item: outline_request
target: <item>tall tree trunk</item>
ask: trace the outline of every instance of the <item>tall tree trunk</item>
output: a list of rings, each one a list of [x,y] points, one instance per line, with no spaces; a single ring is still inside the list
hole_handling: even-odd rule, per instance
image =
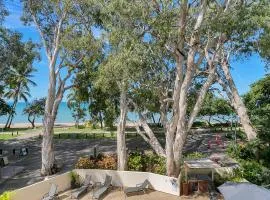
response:
[[[49,70],[50,68],[48,93],[45,106],[45,110],[43,122],[43,131],[42,152],[42,159],[41,174],[45,176],[53,174],[53,169],[55,162],[54,149],[53,140],[53,136],[54,132],[53,129],[55,121],[57,109],[54,113],[54,108],[56,89],[56,77],[54,69],[55,62],[54,64],[52,60],[49,68]]]
[[[32,127],[33,130],[35,127],[35,116],[33,116],[33,120],[30,119],[30,117],[32,116],[28,115],[28,120],[30,123]]]
[[[256,138],[257,134],[251,123],[251,122],[247,113],[247,110],[239,94],[231,75],[229,68],[228,61],[227,63],[226,61],[221,64],[223,70],[230,89],[233,100],[234,107],[240,119],[240,121],[242,125],[249,141]]]
[[[153,123],[156,124],[154,114],[152,113],[151,115]]]
[[[174,143],[173,148],[174,153],[175,171],[176,176],[178,176],[180,172],[180,160],[182,156],[182,152],[184,144],[186,140],[187,135],[186,126],[186,120],[187,100],[187,94],[190,84],[191,84],[194,72],[194,58],[196,50],[193,46],[189,51],[188,55],[187,64],[187,68],[186,75],[181,87],[179,103],[179,116],[177,126],[176,134]]]
[[[123,171],[127,169],[127,160],[126,143],[125,128],[126,124],[127,110],[127,94],[126,90],[122,88],[120,96],[120,114],[119,121],[117,129],[117,147],[118,165],[118,170],[119,170]]]
[[[43,121],[44,130],[43,131],[42,153],[42,163],[41,174],[45,176],[53,174],[53,169],[55,162],[54,147],[53,140],[53,136],[54,132],[53,129],[54,125],[55,117],[50,115],[47,113],[45,113]]]
[[[103,129],[103,121],[102,114],[103,113],[99,112],[99,118],[101,129]]]
[[[172,176],[176,177],[175,170],[176,165],[175,167],[174,156],[173,150],[174,136],[174,132],[171,132],[167,131],[166,134],[166,147],[165,145],[166,151],[166,168],[167,174],[168,176]]]
[[[5,128],[10,128],[11,127],[11,123],[12,123],[16,107],[18,100],[18,96],[16,96],[13,103],[11,111],[11,113],[9,113],[9,116],[7,121],[5,125]]]
[[[160,143],[151,129],[148,125],[145,117],[140,113],[139,114],[139,121],[143,128],[146,133],[146,134],[148,137],[148,142],[157,154],[161,156],[165,157],[165,152]]]

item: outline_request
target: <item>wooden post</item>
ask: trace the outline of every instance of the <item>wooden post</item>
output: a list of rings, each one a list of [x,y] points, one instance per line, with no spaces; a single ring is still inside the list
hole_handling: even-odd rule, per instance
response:
[[[12,132],[12,137],[13,135],[13,130]]]
[[[18,132],[17,130],[17,134],[18,136]]]

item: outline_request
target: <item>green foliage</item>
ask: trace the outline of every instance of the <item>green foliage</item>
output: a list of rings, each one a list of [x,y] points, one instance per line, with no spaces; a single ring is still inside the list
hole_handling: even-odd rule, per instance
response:
[[[4,100],[0,98],[0,116],[6,115],[11,112],[12,112],[12,110],[11,106],[8,105]]]
[[[80,186],[80,176],[75,172],[71,171],[69,175],[70,175],[71,181],[71,187],[72,189],[77,188]]]
[[[228,173],[224,174],[221,176],[219,174],[215,173],[214,182],[216,187],[217,187],[228,181],[231,182],[242,182],[246,180],[241,176],[242,175],[238,173],[238,170],[234,170],[232,173]]]
[[[237,139],[246,140],[247,139],[246,134],[242,131],[236,131],[236,137]],[[232,128],[232,132],[231,130],[230,132],[226,133],[225,137],[229,139],[234,140],[235,138],[235,132]]]
[[[145,161],[144,156],[140,153],[136,151],[136,152],[131,153],[128,158],[128,169],[132,171],[141,171],[145,170]]]
[[[166,174],[166,159],[155,154],[147,154],[147,155],[139,153],[140,152],[134,152],[130,154],[128,160],[128,169],[132,171],[145,171],[160,174]]]
[[[257,128],[259,133],[258,137],[267,142],[270,142],[270,106],[270,75],[266,75],[265,77],[251,85],[251,90],[245,95],[244,96],[244,100],[245,104],[248,109],[248,112],[252,122]]]
[[[74,118],[75,122],[75,126],[78,127],[79,127],[79,121],[85,117],[86,115],[85,111],[87,110],[84,108],[82,108],[82,104],[79,98],[78,97],[76,90],[72,90],[67,97],[68,99],[67,104],[68,108],[72,111],[72,117]]]
[[[236,144],[233,142],[229,144],[227,148],[227,152],[231,157],[239,159],[244,159],[251,160],[256,159],[257,142],[253,141],[246,144]]]
[[[9,191],[4,192],[1,196],[0,194],[0,200],[12,200],[12,198],[13,192]]]
[[[237,173],[250,182],[259,185],[269,185],[270,183],[270,170],[261,164],[256,161],[252,160],[242,160],[241,159],[240,164],[241,167],[239,168]]]
[[[23,111],[23,113],[28,115],[28,121],[31,122],[33,128],[35,127],[34,122],[35,122],[35,118],[38,117],[42,116],[44,115],[45,107],[46,98],[40,98],[42,99],[37,99],[32,102],[25,107]],[[32,121],[31,119],[32,116]]]
[[[205,154],[198,152],[193,152],[191,153],[190,153],[184,156],[185,161],[186,160],[199,159],[206,158],[207,156],[207,154]]]

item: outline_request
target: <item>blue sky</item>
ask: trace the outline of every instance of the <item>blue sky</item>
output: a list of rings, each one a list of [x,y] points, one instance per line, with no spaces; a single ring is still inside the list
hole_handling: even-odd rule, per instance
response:
[[[231,71],[236,84],[240,94],[244,94],[249,90],[250,84],[263,77],[266,73],[264,68],[264,64],[261,60],[258,55],[254,55],[241,61],[234,61],[232,64],[232,69]],[[11,29],[23,33],[23,40],[31,40],[35,42],[40,43],[40,37],[35,27],[33,26],[24,26],[20,19],[21,14],[22,16],[22,8],[19,0],[5,0],[6,6],[11,14],[6,18],[5,26]],[[43,48],[40,51],[42,60],[39,62],[35,62],[34,64],[38,72],[35,72],[33,80],[37,83],[37,86],[31,88],[32,99],[46,96],[48,84],[48,74],[47,61]],[[66,96],[63,100],[66,101]]]

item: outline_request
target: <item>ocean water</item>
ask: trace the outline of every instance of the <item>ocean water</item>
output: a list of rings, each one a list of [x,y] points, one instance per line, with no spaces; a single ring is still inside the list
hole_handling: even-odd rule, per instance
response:
[[[66,122],[66,123],[74,121],[71,110],[69,109],[66,102],[61,102],[61,105],[60,103],[56,122],[58,123],[62,123]],[[16,114],[13,120],[13,123],[26,123],[28,122],[27,117],[28,116],[23,114],[23,110],[26,106],[26,103],[20,102],[19,102],[16,107]],[[0,122],[1,124],[6,123],[7,117],[8,116],[0,116]],[[38,123],[42,123],[42,118],[40,117],[41,118],[36,118],[36,122]]]
[[[66,102],[61,102],[61,104],[59,106],[58,115],[57,113],[56,123],[73,123],[74,121],[71,110],[68,107]],[[13,120],[13,123],[28,123],[27,117],[28,116],[23,114],[23,110],[26,106],[26,103],[22,102],[19,102],[16,107],[16,114]],[[135,113],[129,112],[128,115],[128,119],[133,121],[138,119],[138,117]],[[0,116],[0,124],[2,124],[6,123],[7,117],[8,116]],[[42,118],[40,117],[41,118],[36,118],[36,123],[42,123]],[[85,116],[86,120],[90,119],[89,115]],[[87,105],[84,105],[86,109],[87,109]]]

